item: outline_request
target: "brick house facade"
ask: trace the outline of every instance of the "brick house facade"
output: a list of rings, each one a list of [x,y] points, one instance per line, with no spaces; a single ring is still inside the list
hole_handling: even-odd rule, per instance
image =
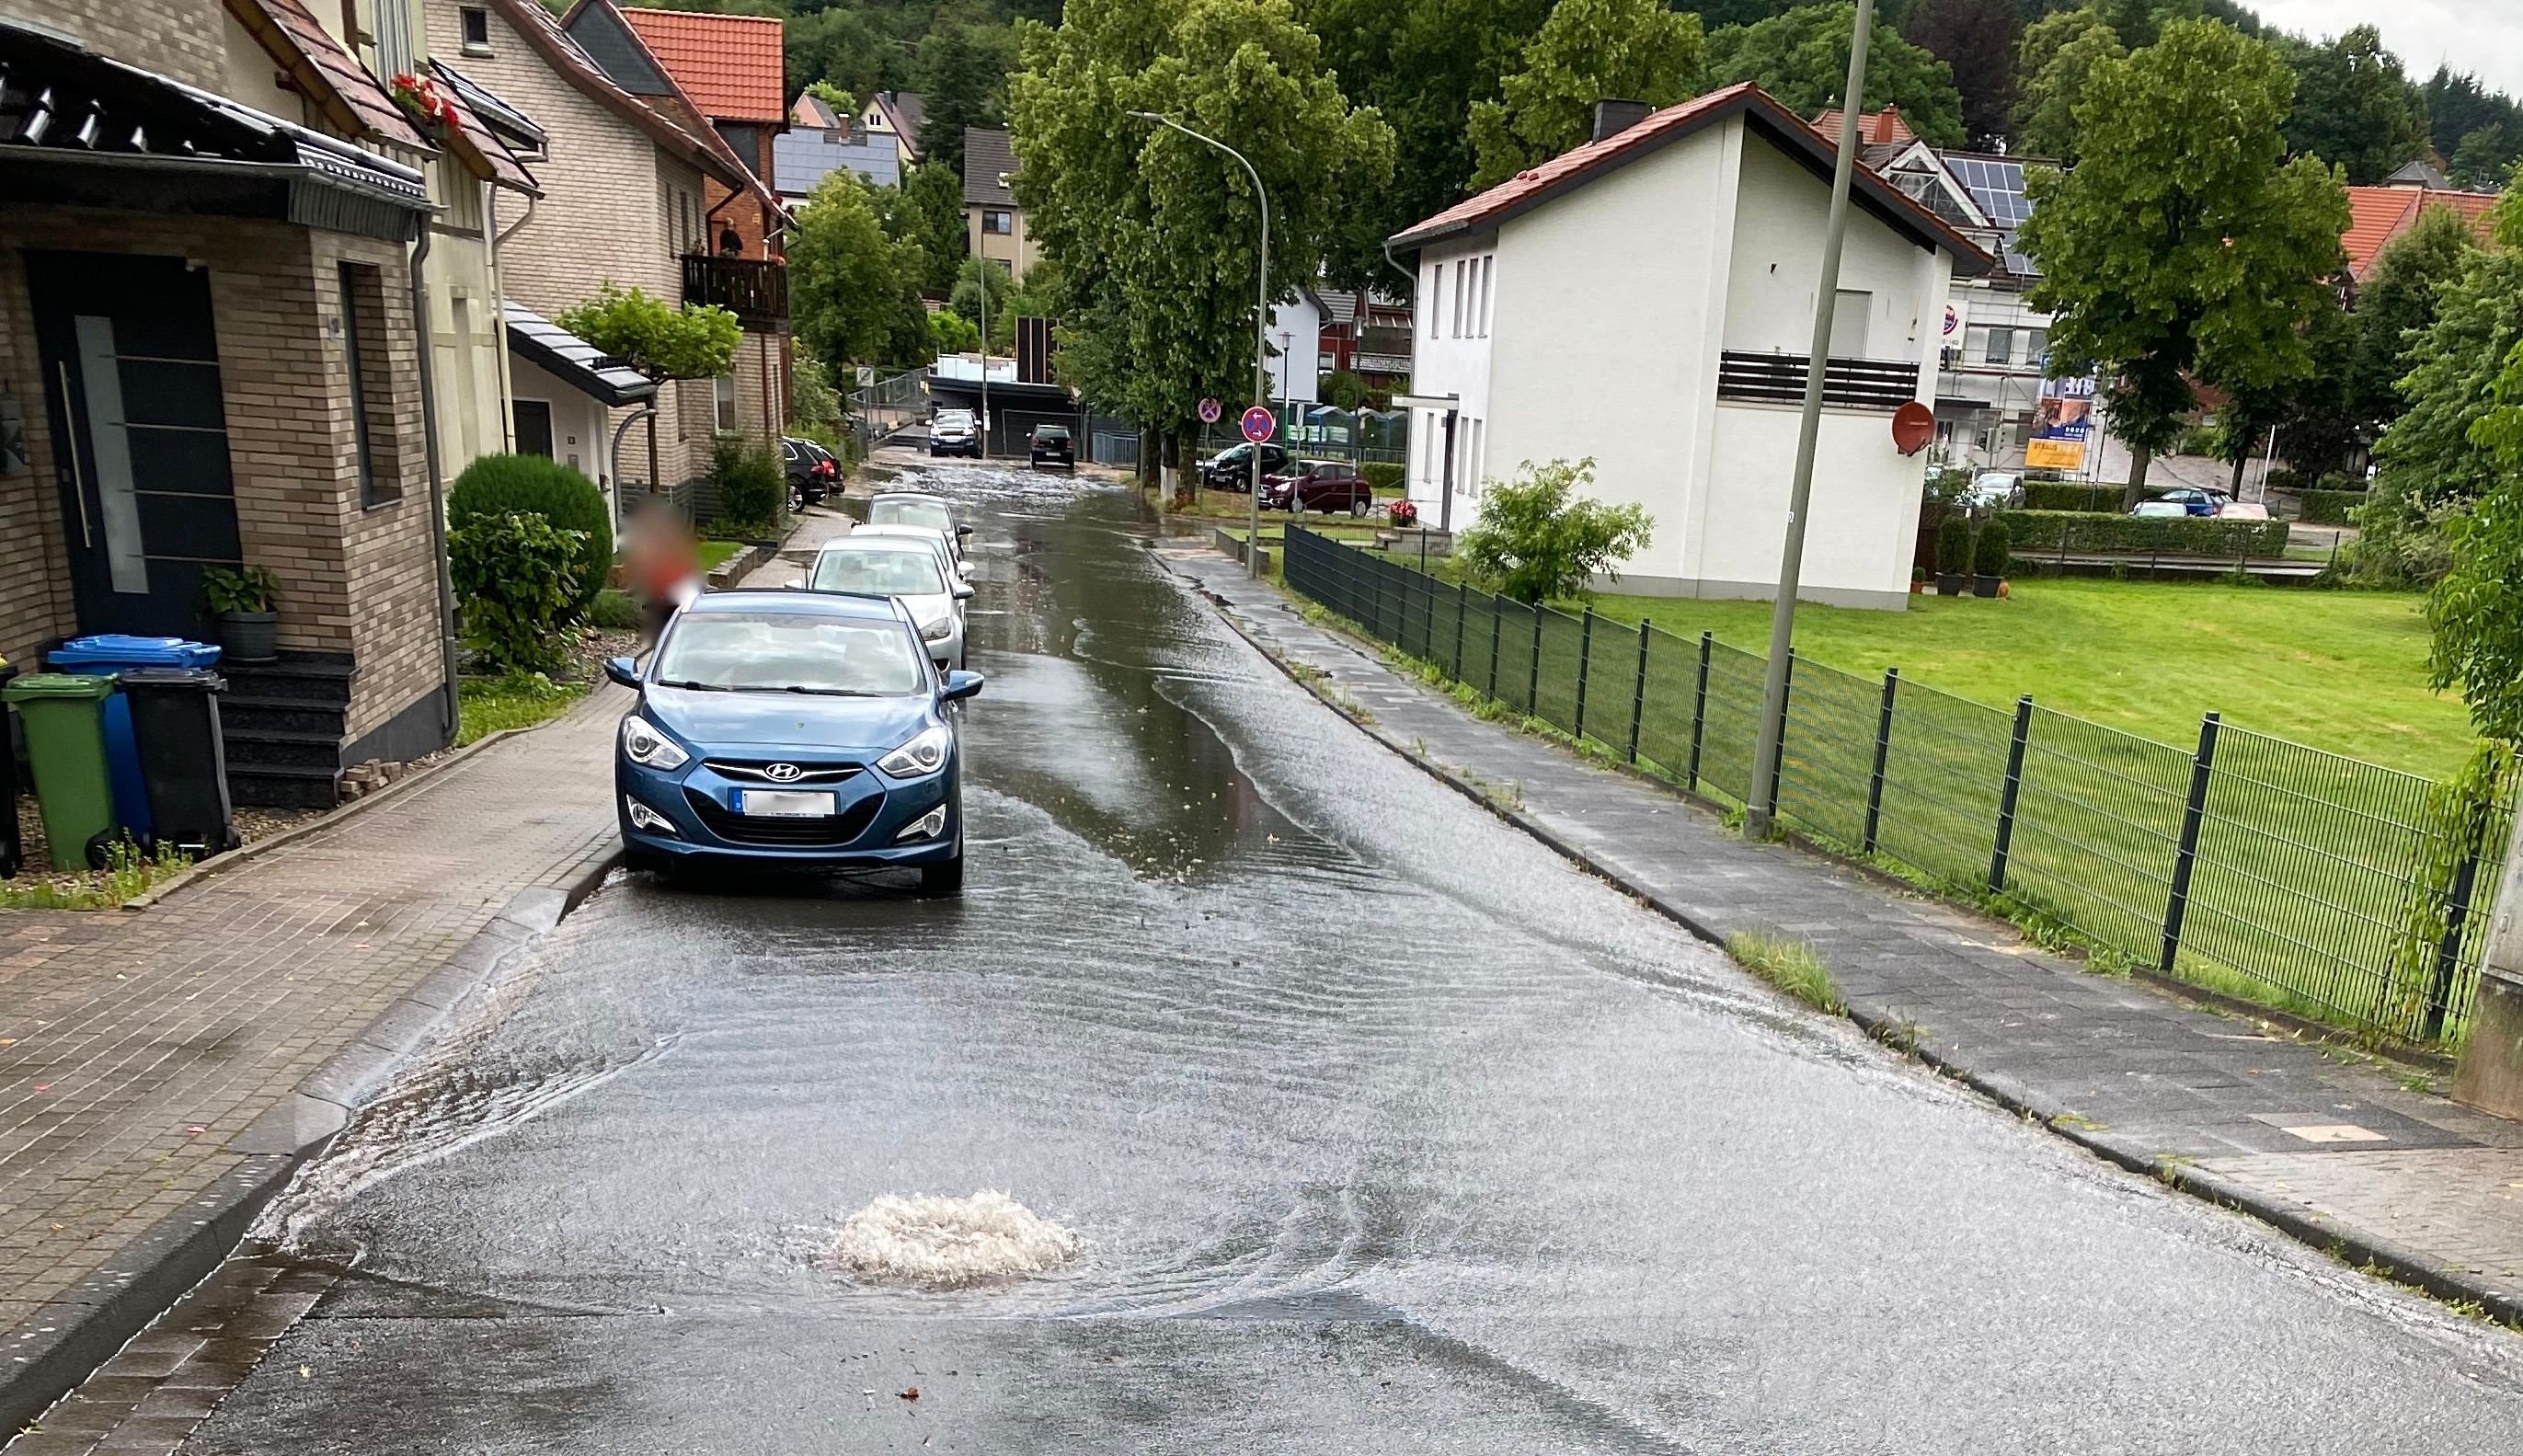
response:
[[[29,668],[52,639],[100,631],[215,636],[200,592],[207,567],[249,563],[278,577],[279,665],[231,664],[230,785],[241,802],[331,803],[344,763],[413,756],[446,743],[454,726],[451,659],[414,312],[412,249],[430,202],[418,168],[223,98],[224,29],[217,0],[119,0],[111,5],[48,4],[41,31],[0,22],[0,58],[60,123],[35,134],[0,113],[0,411],[23,426],[24,464],[0,458],[0,653]],[[286,728],[255,717],[263,693],[309,691]],[[113,164],[45,141],[94,125]]]

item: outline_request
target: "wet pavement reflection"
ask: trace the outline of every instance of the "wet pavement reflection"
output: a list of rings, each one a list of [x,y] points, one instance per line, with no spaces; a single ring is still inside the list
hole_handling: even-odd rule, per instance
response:
[[[990,681],[967,716],[970,890],[959,902],[914,900],[883,884],[720,881],[690,890],[620,876],[509,973],[492,1007],[355,1124],[264,1224],[290,1259],[348,1270],[187,1443],[188,1452],[1218,1452],[2486,1451],[2523,1449],[2523,1370],[2510,1338],[2441,1314],[2229,1217],[2115,1172],[1752,986],[1714,955],[1381,750],[1278,674],[1149,556],[1159,529],[1128,493],[991,467],[907,467],[975,515],[974,664]],[[854,1282],[833,1252],[841,1220],[879,1196],[1004,1190],[1078,1236],[1080,1257],[1043,1276],[933,1292]]]

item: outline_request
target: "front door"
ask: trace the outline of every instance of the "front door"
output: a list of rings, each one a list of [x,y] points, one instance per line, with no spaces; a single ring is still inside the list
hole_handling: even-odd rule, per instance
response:
[[[108,632],[201,636],[208,622],[201,597],[204,567],[239,563],[241,554],[207,270],[172,257],[29,251],[25,256],[78,629],[83,634]]]

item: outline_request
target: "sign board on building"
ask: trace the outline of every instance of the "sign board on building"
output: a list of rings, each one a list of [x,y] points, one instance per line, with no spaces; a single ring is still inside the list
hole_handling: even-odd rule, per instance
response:
[[[2091,428],[2095,380],[2089,376],[2043,380],[2030,437],[2026,441],[2025,466],[2032,469],[2079,470],[2084,466]]]

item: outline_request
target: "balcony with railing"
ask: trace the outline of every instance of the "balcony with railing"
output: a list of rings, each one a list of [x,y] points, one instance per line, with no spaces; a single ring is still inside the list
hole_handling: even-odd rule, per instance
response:
[[[784,333],[788,327],[789,314],[785,261],[693,254],[682,258],[684,303],[727,307],[747,330]]]

